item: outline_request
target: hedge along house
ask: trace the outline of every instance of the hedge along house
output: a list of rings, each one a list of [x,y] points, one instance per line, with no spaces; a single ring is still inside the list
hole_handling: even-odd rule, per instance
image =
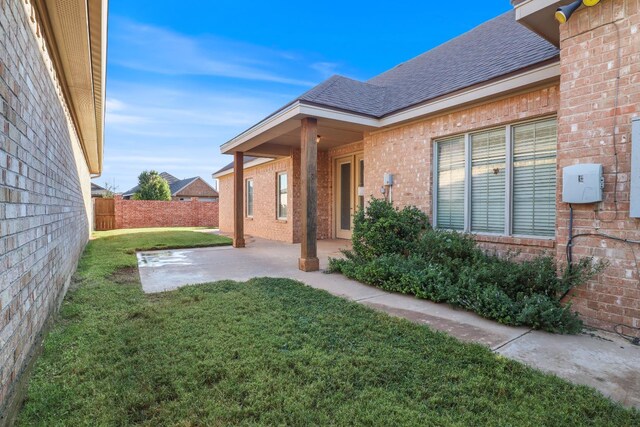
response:
[[[591,7],[580,7],[566,23],[560,25],[553,19],[556,8],[569,2],[527,0],[512,2],[516,9],[363,83],[335,75],[220,147],[223,153],[234,155],[234,162],[213,175],[219,179],[221,230],[234,232],[234,246],[244,246],[243,233],[290,242],[302,242],[299,267],[306,271],[317,269],[316,239],[350,238],[353,211],[370,197],[389,197],[396,206],[415,205],[429,214],[434,226],[472,233],[484,248],[502,253],[518,250],[523,258],[548,253],[565,263],[569,231],[569,204],[562,201],[562,171],[566,166],[589,163],[604,165],[603,201],[596,203],[573,205],[573,256],[592,256],[608,260],[610,265],[599,277],[573,292],[573,304],[589,325],[606,328],[619,324],[640,327],[640,285],[633,243],[615,239],[640,240],[637,219],[630,216],[632,121],[640,115],[640,0],[604,0]]]
[[[107,13],[107,0],[0,0],[0,425],[9,422],[19,386],[48,321],[61,302],[90,234],[92,217],[91,176],[99,175],[102,169]]]

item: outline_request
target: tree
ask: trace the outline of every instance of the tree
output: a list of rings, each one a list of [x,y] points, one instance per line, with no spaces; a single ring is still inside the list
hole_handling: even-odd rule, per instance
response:
[[[117,186],[113,185],[111,185],[107,182],[105,182],[105,186],[104,187],[105,191],[102,197],[105,198],[113,199],[115,196],[117,192]]]
[[[171,193],[168,181],[162,177],[160,175],[157,171],[152,170],[150,171],[143,171],[138,178],[139,180],[138,189],[133,196],[133,199],[138,200],[164,200],[168,201],[171,200]]]

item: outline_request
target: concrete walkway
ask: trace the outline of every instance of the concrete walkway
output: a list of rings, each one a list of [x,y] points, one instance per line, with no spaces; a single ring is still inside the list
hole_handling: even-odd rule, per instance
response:
[[[602,332],[572,336],[550,334],[519,327],[509,327],[480,317],[464,310],[403,295],[391,293],[350,280],[339,274],[325,274],[321,272],[305,273],[297,269],[297,261],[300,251],[300,246],[247,237],[247,248],[237,249],[222,247],[167,251],[138,252],[139,269],[143,290],[148,293],[172,290],[185,285],[225,280],[245,281],[255,277],[284,277],[298,280],[308,285],[385,312],[391,315],[408,319],[448,333],[463,341],[480,343],[489,347],[495,352],[579,384],[589,385],[625,405],[640,408],[640,349],[615,335]],[[339,257],[341,249],[350,242],[335,240],[319,241],[319,255],[322,270],[326,268],[328,256]]]

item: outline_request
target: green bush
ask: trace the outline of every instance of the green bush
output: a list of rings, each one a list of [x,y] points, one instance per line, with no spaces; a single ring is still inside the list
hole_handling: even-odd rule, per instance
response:
[[[390,291],[408,294],[438,302],[445,302],[471,310],[485,317],[510,325],[525,325],[533,328],[562,333],[575,333],[582,329],[582,323],[569,304],[563,305],[561,300],[568,290],[582,283],[603,269],[604,263],[595,263],[589,258],[583,258],[570,269],[566,269],[559,275],[554,258],[543,256],[528,261],[516,262],[510,257],[502,258],[482,251],[471,236],[455,232],[431,229],[426,215],[413,206],[399,210],[386,201],[372,199],[366,210],[359,210],[354,218],[353,249],[344,252],[345,258],[330,260],[329,271],[340,272],[350,278]]]

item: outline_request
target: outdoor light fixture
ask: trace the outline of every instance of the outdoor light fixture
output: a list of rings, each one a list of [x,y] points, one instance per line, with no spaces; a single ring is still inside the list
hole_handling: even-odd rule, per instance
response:
[[[555,15],[555,19],[560,23],[565,23],[578,8],[583,4],[588,7],[596,6],[601,0],[577,0],[569,4],[556,9]]]
[[[557,8],[555,14],[555,18],[558,22],[562,24],[566,22],[571,16],[580,6],[583,2],[583,0],[577,0],[567,5]]]
[[[321,135],[317,135],[316,139],[316,143],[319,144],[321,140]]]

